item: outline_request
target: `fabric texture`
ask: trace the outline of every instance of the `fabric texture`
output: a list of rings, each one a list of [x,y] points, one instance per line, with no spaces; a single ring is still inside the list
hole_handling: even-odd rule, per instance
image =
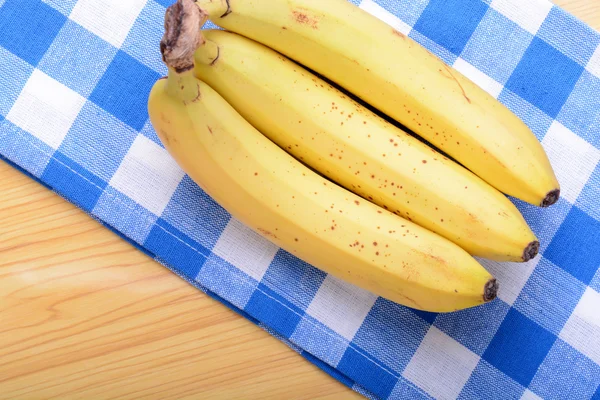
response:
[[[514,200],[541,242],[541,254],[526,264],[482,262],[502,284],[498,299],[483,306],[446,315],[414,311],[337,280],[271,244],[234,219],[191,181],[163,148],[148,119],[146,100],[154,81],[167,73],[158,52],[165,9],[173,0],[0,0],[0,155],[110,227],[184,279],[267,330],[335,378],[368,397],[380,399],[600,399],[600,34],[546,0],[356,0],[351,1],[417,41],[499,99],[529,125],[548,153],[562,187],[561,201],[545,210]]]

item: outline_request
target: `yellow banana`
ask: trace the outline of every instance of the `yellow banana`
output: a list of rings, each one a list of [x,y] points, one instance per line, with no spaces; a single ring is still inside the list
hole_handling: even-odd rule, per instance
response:
[[[560,194],[559,186],[546,154],[537,139],[524,123],[507,108],[456,70],[450,67],[417,43],[346,0],[198,0],[197,5],[208,13],[211,20],[218,25],[267,45],[330,79],[407,127],[458,161],[500,191],[535,205],[548,206],[556,202]]]
[[[536,255],[540,245],[517,208],[501,193],[470,172],[389,123],[306,70],[267,47],[237,34],[219,30],[203,31],[207,42],[196,51],[196,75],[217,91],[247,120],[274,142],[317,171],[363,197],[456,243],[473,255],[500,261],[527,261]]]
[[[421,227],[399,217],[322,178],[281,149],[258,131],[216,92],[193,75],[193,51],[200,42],[198,26],[200,15],[192,0],[180,0],[166,10],[165,35],[161,43],[163,58],[169,68],[168,78],[156,82],[149,95],[148,110],[152,124],[167,150],[196,183],[236,218],[279,246],[326,272],[393,301],[421,310],[444,312],[472,307],[494,299],[498,288],[496,281],[475,259],[457,245]]]

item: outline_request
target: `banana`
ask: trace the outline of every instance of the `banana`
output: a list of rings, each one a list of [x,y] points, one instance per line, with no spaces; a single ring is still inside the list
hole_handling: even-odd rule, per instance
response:
[[[547,156],[538,140],[523,122],[506,107],[456,70],[450,67],[419,44],[346,0],[198,0],[197,5],[206,12],[214,23],[223,28],[243,35],[266,45],[321,74],[399,122],[449,155],[500,191],[529,203],[544,207],[556,202],[561,191]]]
[[[214,90],[193,75],[193,51],[201,42],[198,26],[201,16],[193,0],[180,0],[168,8],[165,18],[165,34],[161,43],[163,58],[168,67],[168,78],[156,81],[148,98],[148,110],[152,124],[166,149],[193,180],[233,216],[275,244],[322,270],[392,301],[425,311],[446,312],[476,306],[495,298],[498,287],[496,280],[472,257],[457,245],[417,225],[403,219],[322,178],[261,134]]]
[[[205,43],[196,52],[196,76],[212,87],[247,120],[274,142],[305,163],[330,179],[359,195],[454,242],[473,255],[499,261],[527,261],[537,254],[539,243],[518,210],[509,199],[475,175],[389,123],[306,70],[269,48],[237,34],[219,30],[205,30]]]

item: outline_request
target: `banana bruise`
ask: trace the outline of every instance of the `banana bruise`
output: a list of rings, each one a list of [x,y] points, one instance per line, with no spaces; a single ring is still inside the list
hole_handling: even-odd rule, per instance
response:
[[[205,11],[216,25],[255,40],[270,47],[326,77],[402,124],[452,157],[487,182],[502,192],[535,205],[545,207],[554,203],[559,199],[560,187],[544,150],[528,127],[506,107],[455,69],[450,67],[419,44],[358,7],[345,0],[198,0],[196,4]]]
[[[199,20],[200,16],[192,0],[180,0],[168,9],[165,21],[166,31],[161,47],[164,59],[169,67],[168,77],[155,83],[149,96],[148,107],[151,123],[168,151],[191,178],[234,217],[277,245],[322,270],[392,301],[417,309],[436,312],[449,312],[479,305],[494,299],[498,289],[496,281],[475,259],[457,245],[417,225],[403,219],[326,180],[306,167],[260,133],[215,91],[192,74],[193,56],[188,50],[201,42],[196,24],[188,21]]]
[[[498,261],[526,262],[537,254],[539,243],[518,210],[508,198],[466,169],[389,123],[295,63],[263,45],[234,33],[218,30],[205,30],[204,34],[206,41],[196,52],[196,76],[206,82],[230,103],[242,116],[283,149],[325,176],[364,198],[451,240],[473,255]]]

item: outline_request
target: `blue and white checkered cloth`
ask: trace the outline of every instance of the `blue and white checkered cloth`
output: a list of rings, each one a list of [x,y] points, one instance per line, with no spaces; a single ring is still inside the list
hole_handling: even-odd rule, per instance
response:
[[[158,52],[165,9],[173,0],[0,0],[0,155],[127,238],[190,283],[212,295],[273,334],[340,381],[369,397],[384,399],[426,398],[449,399],[600,399],[600,34],[545,0],[352,0],[358,5],[419,42],[503,102],[530,126],[548,153],[562,187],[562,200],[547,210],[515,201],[542,243],[540,256],[525,264],[483,262],[501,282],[500,298],[490,304],[455,313],[435,315],[405,308],[328,276],[269,243],[234,219],[194,184],[163,149],[148,119],[146,103],[151,85],[167,71]]]

